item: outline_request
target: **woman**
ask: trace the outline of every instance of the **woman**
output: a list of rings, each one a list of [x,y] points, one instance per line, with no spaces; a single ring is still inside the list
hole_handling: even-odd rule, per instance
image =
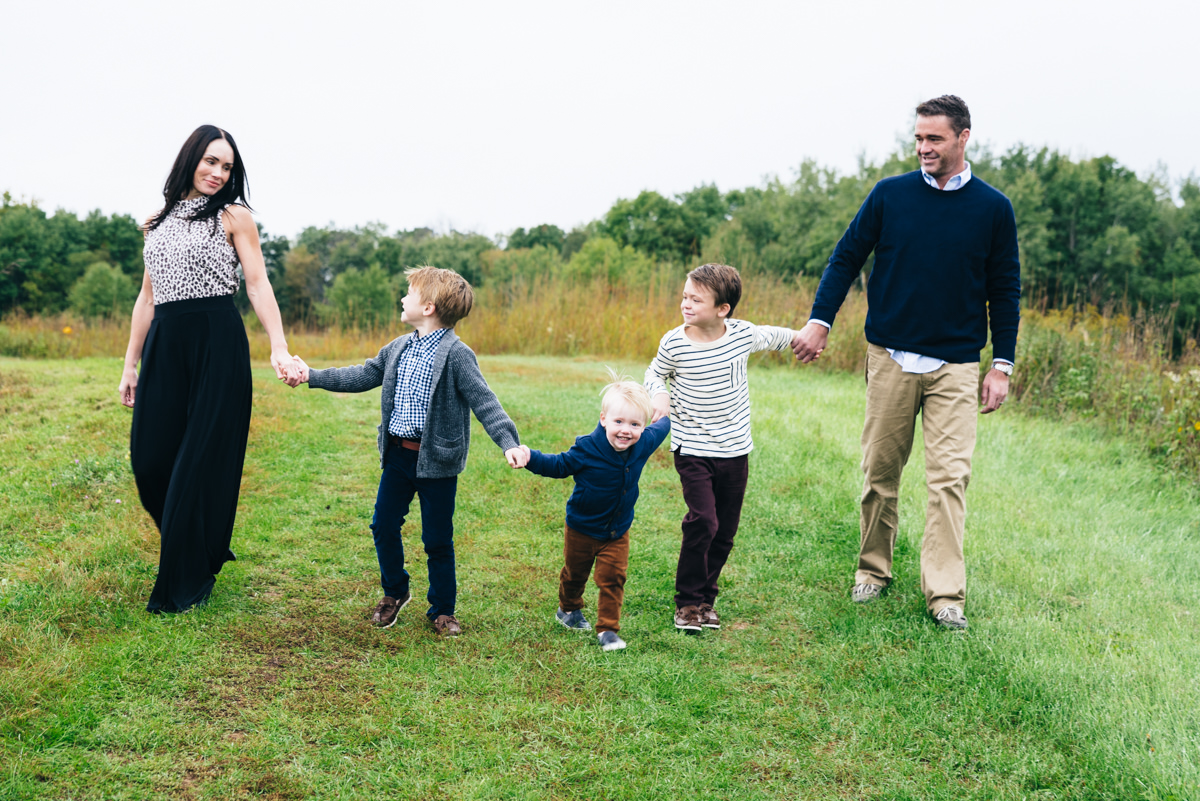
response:
[[[289,354],[275,297],[268,280],[256,227],[248,207],[246,173],[233,137],[215,126],[203,124],[184,142],[164,187],[164,207],[145,223],[144,280],[132,317],[131,334],[119,389],[123,405],[134,408],[131,435],[131,462],[142,503],[160,529],[161,550],[158,575],[147,608],[151,613],[184,611],[207,600],[223,563],[236,559],[230,548],[250,419],[252,390],[247,335],[232,298],[240,286],[236,268],[241,263],[249,299],[271,342],[271,363],[278,377],[292,383],[299,375]]]

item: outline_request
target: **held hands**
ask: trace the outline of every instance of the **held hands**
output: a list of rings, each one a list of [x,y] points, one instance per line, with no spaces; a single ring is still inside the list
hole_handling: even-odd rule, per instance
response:
[[[287,352],[286,348],[272,350],[270,361],[277,377],[292,387],[296,387],[300,382],[300,371],[292,356]]]
[[[817,360],[827,344],[829,332],[828,328],[817,323],[810,322],[804,326],[792,341],[791,346],[796,358],[802,363],[807,364]]]
[[[309,378],[309,366],[298,356],[288,356],[283,375],[278,367],[277,374],[288,386],[293,388],[302,383],[307,383]],[[287,375],[290,371],[291,375]]]
[[[509,464],[514,469],[520,469],[526,466],[530,457],[530,450],[527,446],[519,445],[509,449],[504,452],[505,457]]]
[[[297,384],[302,383],[307,383],[309,380],[310,367],[298,356],[292,356],[299,372]]]

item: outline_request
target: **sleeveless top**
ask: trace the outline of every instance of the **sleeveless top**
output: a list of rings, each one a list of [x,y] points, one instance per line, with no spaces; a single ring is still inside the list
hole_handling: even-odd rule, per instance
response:
[[[239,287],[237,268],[239,263],[235,248],[227,241],[220,214],[214,219],[191,221],[189,217],[203,207],[209,198],[203,196],[178,202],[164,221],[146,236],[143,251],[144,263],[150,275],[155,305],[182,300],[235,294]]]

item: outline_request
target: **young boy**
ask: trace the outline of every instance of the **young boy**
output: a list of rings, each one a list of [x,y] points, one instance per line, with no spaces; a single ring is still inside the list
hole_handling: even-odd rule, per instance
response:
[[[646,372],[645,385],[653,397],[654,420],[670,415],[672,430],[672,450],[688,512],[682,522],[682,544],[677,568],[675,628],[691,633],[720,628],[720,619],[713,606],[718,593],[718,578],[732,548],[739,521],[748,475],[748,455],[752,448],[747,370],[748,355],[759,350],[786,350],[797,332],[786,328],[754,325],[731,317],[743,290],[738,270],[725,264],[705,264],[688,273],[681,304],[683,324],[663,336],[656,356]]]
[[[582,613],[584,589],[594,564],[599,595],[597,624],[598,640],[604,651],[624,649],[627,645],[619,636],[619,621],[629,554],[629,532],[638,495],[638,482],[645,463],[670,432],[670,419],[664,418],[647,427],[653,408],[651,398],[642,386],[611,373],[613,382],[604,388],[599,425],[590,435],[578,437],[569,451],[551,456],[521,445],[530,472],[555,479],[574,475],[575,487],[566,507],[563,568],[560,575],[558,621],[569,629],[578,631],[592,628]]]
[[[409,573],[405,569],[401,530],[414,495],[419,495],[422,520],[422,542],[427,555],[429,581],[427,617],[441,636],[458,636],[462,628],[454,613],[457,593],[453,539],[453,519],[458,475],[464,469],[469,449],[470,410],[475,415],[514,468],[523,466],[526,454],[520,449],[517,429],[481,375],[474,353],[456,336],[453,327],[471,311],[474,295],[468,282],[452,270],[427,267],[406,270],[409,289],[402,301],[401,319],[415,330],[386,344],[374,358],[355,366],[312,371],[297,357],[301,383],[337,392],[361,392],[381,386],[382,421],[378,437],[382,473],[371,525],[380,569],[383,595],[371,619],[376,627],[390,628],[411,598]]]

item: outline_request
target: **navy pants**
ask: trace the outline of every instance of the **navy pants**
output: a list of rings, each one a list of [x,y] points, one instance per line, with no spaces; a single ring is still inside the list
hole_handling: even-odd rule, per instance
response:
[[[675,467],[680,476],[683,496],[689,510],[682,522],[682,544],[677,568],[675,601],[677,608],[714,602],[718,593],[718,579],[731,551],[738,528],[748,477],[748,455],[726,458],[690,456],[676,452],[674,456]]]
[[[158,304],[144,343],[133,413],[130,443],[131,464],[142,504],[158,526],[161,546],[158,573],[147,607],[150,612],[178,612],[207,601],[223,563],[235,559],[230,547],[250,422],[252,390],[248,342],[244,326],[230,295]]]
[[[427,558],[429,585],[427,597],[430,607],[426,614],[431,620],[441,615],[454,615],[457,592],[453,538],[453,520],[458,476],[433,479],[416,477],[418,453],[389,443],[386,454],[371,526],[380,569],[382,590],[386,596],[402,599],[409,591],[410,576],[406,570],[401,531],[414,495],[419,495],[422,525],[422,541]]]

